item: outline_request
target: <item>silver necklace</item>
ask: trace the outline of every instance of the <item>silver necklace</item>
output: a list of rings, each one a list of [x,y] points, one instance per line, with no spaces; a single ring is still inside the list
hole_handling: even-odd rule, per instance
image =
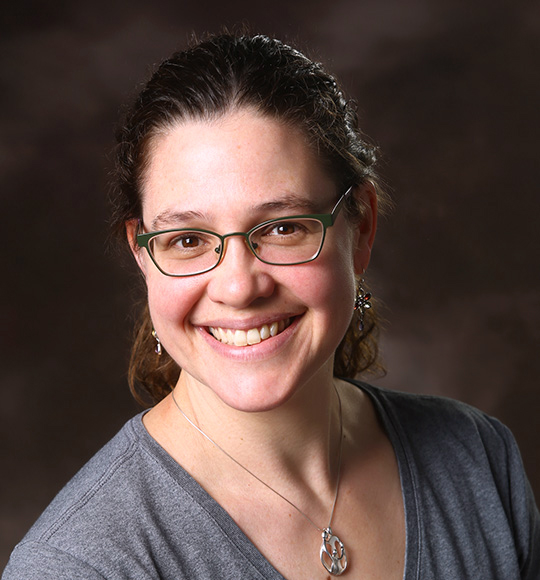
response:
[[[190,425],[194,428],[204,437],[231,460],[263,485],[285,501],[296,510],[314,527],[322,533],[322,541],[320,549],[320,559],[323,566],[331,575],[338,576],[342,574],[346,570],[348,563],[345,547],[340,538],[333,533],[331,527],[338,496],[341,472],[343,433],[343,424],[341,400],[335,384],[334,387],[339,405],[340,439],[338,467],[338,471],[335,494],[329,522],[326,528],[321,528],[314,523],[309,516],[288,499],[265,482],[243,465],[218,444],[190,419],[184,412],[178,403],[172,391],[172,398],[177,408]]]

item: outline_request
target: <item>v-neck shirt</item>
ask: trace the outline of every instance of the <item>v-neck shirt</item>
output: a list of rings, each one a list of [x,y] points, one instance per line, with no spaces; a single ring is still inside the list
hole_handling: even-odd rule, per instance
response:
[[[267,560],[220,505],[150,436],[142,422],[143,412],[129,421],[119,433],[82,468],[57,496],[14,551],[2,580],[99,580],[175,580],[252,579],[283,580],[282,576]],[[540,517],[512,434],[499,421],[463,403],[444,398],[385,390],[355,381],[351,381],[368,394],[392,444],[397,458],[405,511],[406,541],[404,580],[455,578],[462,580],[540,579]]]

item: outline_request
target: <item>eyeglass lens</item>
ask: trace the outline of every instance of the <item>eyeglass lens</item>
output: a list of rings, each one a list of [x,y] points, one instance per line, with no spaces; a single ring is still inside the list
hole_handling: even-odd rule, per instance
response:
[[[255,256],[264,262],[277,265],[290,265],[310,261],[319,255],[324,236],[324,226],[319,220],[311,218],[285,219],[262,225],[252,230],[247,238],[249,247]],[[225,235],[223,240],[216,234],[199,230],[181,230],[161,233],[152,237],[149,244],[149,249],[155,261],[163,272],[174,275],[190,275],[203,272],[215,267],[221,258],[224,240],[234,234]]]

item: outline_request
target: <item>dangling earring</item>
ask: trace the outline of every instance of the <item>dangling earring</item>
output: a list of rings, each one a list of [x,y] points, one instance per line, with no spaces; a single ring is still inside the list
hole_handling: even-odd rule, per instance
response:
[[[359,310],[359,318],[358,327],[361,333],[364,331],[364,319],[365,311],[370,309],[372,305],[371,305],[370,301],[371,297],[371,292],[366,292],[362,286],[365,280],[361,279],[358,285],[357,290],[354,306],[354,310]]]
[[[162,346],[159,338],[155,330],[153,328],[152,333],[152,335],[156,341],[155,352],[158,356],[161,356],[162,354]]]

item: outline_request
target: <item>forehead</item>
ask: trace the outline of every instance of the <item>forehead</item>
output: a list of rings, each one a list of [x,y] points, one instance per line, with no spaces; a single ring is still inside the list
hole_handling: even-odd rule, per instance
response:
[[[268,210],[288,203],[291,208],[304,204],[308,210],[318,206],[325,207],[335,196],[335,185],[299,130],[250,111],[236,111],[216,120],[191,120],[180,123],[156,136],[149,147],[147,165],[142,186],[144,222],[160,214],[190,212],[211,215],[244,211],[252,207],[264,207]]]

